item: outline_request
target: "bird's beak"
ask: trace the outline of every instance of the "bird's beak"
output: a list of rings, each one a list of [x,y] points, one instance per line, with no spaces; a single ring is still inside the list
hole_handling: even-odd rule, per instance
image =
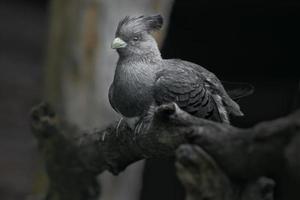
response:
[[[127,46],[127,43],[120,38],[118,37],[117,37],[112,41],[111,48],[114,49],[123,48]]]

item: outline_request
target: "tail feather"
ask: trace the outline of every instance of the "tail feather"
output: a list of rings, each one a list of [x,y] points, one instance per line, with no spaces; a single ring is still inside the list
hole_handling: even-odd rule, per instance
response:
[[[225,123],[230,124],[230,122],[229,118],[228,113],[223,103],[221,96],[214,94],[216,95],[212,95],[212,97],[214,101],[213,101],[215,104],[218,110],[219,117],[220,117],[222,122]]]
[[[238,100],[242,98],[250,95],[253,94],[254,90],[254,86],[248,83],[238,82],[234,82],[222,81],[222,83],[226,91],[230,97],[231,98],[234,100]]]

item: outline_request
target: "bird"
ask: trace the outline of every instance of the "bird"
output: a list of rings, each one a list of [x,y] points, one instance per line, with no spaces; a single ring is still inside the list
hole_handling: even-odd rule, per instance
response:
[[[147,119],[154,108],[163,104],[174,103],[182,110],[196,117],[203,118],[222,123],[230,124],[229,115],[242,116],[244,115],[239,106],[229,95],[216,75],[200,65],[187,61],[179,59],[163,59],[155,39],[153,33],[160,30],[163,25],[163,17],[159,14],[146,16],[127,16],[120,21],[115,32],[115,37],[112,42],[111,48],[116,50],[119,56],[116,66],[114,77],[108,93],[109,101],[113,109],[122,116],[121,120],[125,119],[132,129],[138,124],[142,124],[143,120]],[[235,97],[244,96],[243,94],[235,93]]]

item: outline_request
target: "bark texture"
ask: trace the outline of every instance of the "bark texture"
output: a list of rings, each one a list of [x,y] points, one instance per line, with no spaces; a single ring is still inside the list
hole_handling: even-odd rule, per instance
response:
[[[176,148],[178,174],[187,192],[187,199],[207,199],[211,200],[224,199],[241,199],[246,200],[273,199],[273,190],[275,183],[280,185],[283,177],[287,175],[292,176],[298,184],[300,177],[299,167],[300,163],[299,155],[300,149],[300,111],[280,119],[261,123],[250,129],[242,129],[201,119],[196,118],[182,111],[174,104],[164,105],[156,109],[153,120],[149,129],[142,130],[142,134],[135,135],[125,123],[121,123],[116,132],[117,123],[113,123],[105,129],[88,132],[79,131],[75,128],[60,123],[55,114],[47,104],[42,104],[34,108],[31,115],[32,119],[31,124],[33,132],[37,138],[44,156],[50,182],[48,199],[96,199],[99,193],[95,176],[107,170],[117,175],[130,164],[142,159],[153,158],[162,158],[175,155]]]

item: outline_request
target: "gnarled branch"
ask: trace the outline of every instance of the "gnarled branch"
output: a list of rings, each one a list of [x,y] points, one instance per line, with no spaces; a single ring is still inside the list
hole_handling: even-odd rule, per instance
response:
[[[117,122],[102,130],[96,130],[92,132],[83,132],[60,123],[51,108],[46,104],[42,104],[33,109],[31,116],[31,127],[38,140],[44,156],[50,181],[48,199],[74,200],[79,199],[96,199],[99,193],[96,179],[96,175],[107,169],[116,175],[133,162],[147,158],[159,158],[172,156],[179,145],[189,143],[190,146],[182,147],[178,152],[178,174],[186,188],[190,199],[205,199],[208,193],[208,199],[227,199],[233,195],[236,199],[249,199],[259,196],[263,199],[268,199],[272,192],[264,193],[265,188],[273,188],[272,180],[259,178],[265,176],[275,179],[285,170],[299,177],[299,169],[300,159],[296,160],[299,150],[300,134],[300,111],[285,118],[259,124],[251,129],[241,129],[193,117],[181,110],[174,104],[163,105],[157,109],[149,129],[141,131],[141,134],[137,135],[123,122],[116,132]],[[193,175],[195,183],[199,183],[199,188],[195,190],[186,177]],[[229,190],[219,185],[227,181]],[[247,197],[255,191],[261,192],[253,197]],[[244,186],[237,189],[233,188],[241,182]],[[220,195],[214,196],[215,190],[220,190]],[[237,192],[242,193],[236,197]]]

